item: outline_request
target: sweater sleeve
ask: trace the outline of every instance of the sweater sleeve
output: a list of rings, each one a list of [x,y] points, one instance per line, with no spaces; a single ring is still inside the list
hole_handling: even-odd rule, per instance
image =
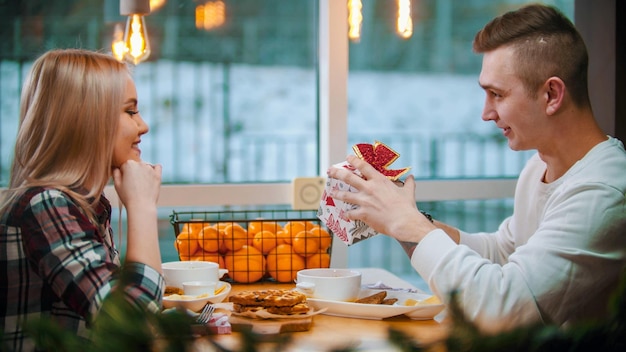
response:
[[[515,250],[515,243],[514,236],[510,228],[509,223],[512,217],[509,217],[502,222],[497,232],[491,233],[484,232],[471,234],[461,231],[460,232],[460,243],[467,246],[483,257],[497,264],[503,264],[507,262],[510,254]]]
[[[440,230],[434,230],[419,243],[411,258],[412,265],[428,282],[434,293],[445,298],[452,290],[458,290],[461,303],[466,313],[482,327],[504,329],[522,324],[540,321],[561,324],[581,316],[588,317],[606,313],[608,298],[624,264],[624,251],[626,240],[622,229],[612,229],[608,225],[624,218],[624,193],[603,184],[591,184],[587,183],[561,189],[550,198],[540,224],[526,243],[520,243],[504,264],[496,264],[465,244],[457,245]],[[476,249],[476,243],[488,242],[480,239],[466,241]],[[489,236],[498,238],[501,232]],[[477,247],[488,248],[487,244],[482,244]]]
[[[460,303],[468,317],[485,329],[507,329],[522,323],[539,321],[541,318],[532,293],[524,279],[520,268],[515,265],[500,266],[483,257],[465,245],[457,245],[441,230],[434,230],[425,237],[419,244],[413,254],[411,260],[412,265],[427,282],[435,294],[445,300],[452,291],[458,291],[460,299]]]

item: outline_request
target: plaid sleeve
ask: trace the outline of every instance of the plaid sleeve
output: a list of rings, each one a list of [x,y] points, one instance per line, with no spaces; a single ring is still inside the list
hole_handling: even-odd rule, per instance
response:
[[[23,224],[23,239],[31,264],[53,291],[66,305],[86,319],[98,312],[104,299],[112,290],[120,268],[116,250],[104,238],[105,234],[98,227],[93,225],[77,205],[65,194],[57,190],[46,190],[31,198],[29,206],[24,213]],[[146,305],[159,306],[163,294],[158,289],[165,287],[157,271],[145,266],[137,265],[140,269],[133,269],[135,279],[130,289],[126,290],[136,301]],[[108,221],[103,227],[108,232],[110,227]]]
[[[160,303],[162,301],[165,284],[163,276],[153,268],[142,263],[130,262],[124,265],[123,274],[126,278],[124,290],[129,301],[134,304],[139,308],[148,310],[154,312],[158,312],[162,307]]]

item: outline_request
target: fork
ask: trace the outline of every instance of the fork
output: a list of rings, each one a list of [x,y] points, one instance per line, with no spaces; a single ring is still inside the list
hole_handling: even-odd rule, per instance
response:
[[[215,308],[212,304],[208,303],[204,306],[204,308],[203,309],[196,320],[197,323],[203,325],[208,323],[215,309]]]

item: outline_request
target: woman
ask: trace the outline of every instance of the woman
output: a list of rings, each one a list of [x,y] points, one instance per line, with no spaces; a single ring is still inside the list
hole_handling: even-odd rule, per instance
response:
[[[35,61],[22,91],[19,128],[8,190],[4,193],[0,208],[0,299],[0,322],[4,337],[3,343],[12,350],[31,350],[33,342],[22,333],[21,326],[30,319],[49,317],[58,325],[85,337],[88,324],[98,313],[106,296],[116,290],[123,290],[128,300],[140,308],[156,311],[160,308],[164,289],[157,229],[157,202],[161,180],[161,167],[141,162],[139,142],[148,129],[137,109],[137,92],[128,67],[107,55],[79,49],[49,51]],[[112,176],[118,196],[127,210],[127,246],[124,269],[131,281],[119,286],[120,256],[114,244],[110,223],[111,205],[102,192]]]

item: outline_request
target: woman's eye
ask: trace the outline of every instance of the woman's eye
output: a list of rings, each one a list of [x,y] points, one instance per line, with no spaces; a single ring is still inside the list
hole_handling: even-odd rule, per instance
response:
[[[131,117],[132,116],[139,113],[139,111],[137,110],[127,110],[124,112],[128,113]]]

